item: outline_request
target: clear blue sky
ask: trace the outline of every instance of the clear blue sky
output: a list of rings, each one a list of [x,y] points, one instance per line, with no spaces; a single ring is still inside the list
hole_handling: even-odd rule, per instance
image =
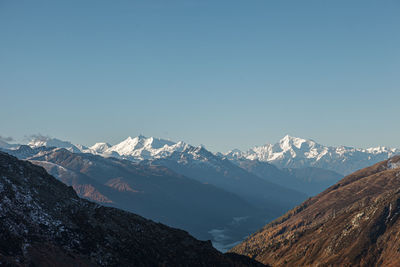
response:
[[[213,0],[151,1],[28,1],[0,0],[0,135],[22,139],[27,135],[39,133],[88,145],[98,141],[117,142],[127,137],[141,134],[185,141],[194,144],[204,144],[213,151],[224,151],[234,147],[243,149],[268,142],[275,142],[286,134],[313,139],[323,144],[336,145],[340,144],[361,147],[380,145],[400,147],[400,1],[337,0],[333,1],[277,1],[267,0],[219,1]]]

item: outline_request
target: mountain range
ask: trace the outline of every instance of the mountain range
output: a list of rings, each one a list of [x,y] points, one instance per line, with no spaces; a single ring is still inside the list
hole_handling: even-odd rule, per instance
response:
[[[42,168],[26,161],[22,161],[0,151],[0,265],[9,266],[264,266],[249,258],[231,253],[223,254],[213,248],[210,242],[197,240],[184,231],[172,228],[146,219],[140,216],[110,207],[104,207],[86,200],[79,198],[73,189],[60,182],[50,175]]]
[[[103,142],[88,147],[57,139],[41,138],[24,145],[1,143],[2,151],[41,166],[65,184],[72,187],[79,196],[106,206],[119,208],[171,226],[181,228],[201,239],[213,239],[213,245],[223,251],[235,246],[231,251],[246,256],[241,258],[235,254],[219,254],[208,250],[214,262],[249,264],[247,256],[268,265],[276,266],[312,266],[316,265],[361,266],[397,266],[398,251],[394,248],[399,246],[397,235],[400,230],[398,222],[400,197],[398,191],[399,183],[400,156],[393,156],[400,151],[388,148],[362,149],[343,147],[326,147],[309,140],[286,136],[278,144],[257,147],[246,152],[235,150],[224,154],[210,152],[204,147],[150,137],[139,136],[134,138],[130,137],[115,146]],[[0,225],[13,245],[7,251],[5,240],[1,240],[0,259],[9,262],[21,260],[30,261],[36,257],[42,261],[44,255],[56,262],[56,254],[69,261],[69,255],[83,263],[111,261],[115,259],[101,256],[88,257],[82,250],[71,245],[72,239],[82,241],[69,231],[65,240],[70,240],[67,246],[60,244],[53,223],[48,223],[50,216],[62,216],[49,211],[43,191],[40,195],[33,193],[42,189],[27,189],[28,184],[17,180],[31,181],[28,175],[48,177],[44,170],[1,153],[3,160],[1,188],[9,188],[2,191],[1,212],[6,212],[5,218],[14,218],[18,225],[26,223],[28,229],[42,227],[36,217],[27,217],[18,211],[34,209],[50,227],[50,232],[32,232],[33,236],[27,237],[20,233],[5,231],[19,227],[6,220]],[[80,229],[89,227],[80,222],[73,222],[66,211],[72,204],[61,207],[66,224]],[[113,217],[113,222],[105,224],[120,229],[111,209],[95,216],[106,220],[103,216]],[[373,161],[374,165],[357,171],[343,178],[343,173]],[[101,250],[125,258],[130,256],[108,249],[110,244],[103,244]],[[18,196],[28,199],[27,191],[36,201],[24,207]],[[90,217],[94,209],[81,210],[93,204],[80,204],[80,211]],[[34,242],[44,236],[49,241],[44,248]],[[240,243],[244,237],[266,224],[266,226]],[[203,243],[197,241],[196,250],[203,251]],[[157,232],[158,226],[150,221],[145,221]],[[75,198],[67,192],[59,197]],[[144,242],[149,234],[141,241],[132,239],[128,242]],[[137,259],[147,258],[138,252]],[[43,252],[47,249],[55,254]],[[377,163],[380,158],[386,159]],[[46,210],[44,215],[40,210]]]
[[[235,150],[225,153],[212,153],[202,146],[194,146],[181,142],[175,142],[159,138],[139,136],[133,138],[129,137],[116,145],[101,142],[89,147],[53,138],[38,136],[25,145],[1,143],[2,150],[19,158],[28,160],[45,168],[50,173],[68,185],[72,185],[79,196],[102,204],[127,210],[166,224],[186,230],[199,239],[212,239],[215,245],[224,251],[267,222],[283,214],[288,210],[299,204],[309,196],[314,196],[343,178],[345,170],[364,167],[398,153],[397,149],[382,148],[370,149],[360,149],[344,147],[338,148],[322,146],[310,140],[286,136],[277,144],[253,148],[246,152]]]
[[[234,193],[252,204],[261,208],[266,209],[272,213],[285,210],[300,202],[308,196],[299,192],[270,182],[244,170],[227,159],[223,159],[217,156],[200,146],[199,147],[185,146],[184,150],[180,152],[173,152],[170,156],[152,160],[142,161],[141,164],[159,165],[168,167],[168,168],[206,184],[212,184],[227,191]]]
[[[227,159],[240,167],[257,176],[279,185],[300,191],[310,196],[315,195],[336,182],[345,175],[400,153],[400,149],[381,147],[369,148],[365,149],[341,146],[337,147],[320,145],[314,141],[287,135],[277,143],[254,147],[245,152],[235,149],[225,153],[210,153],[223,159]],[[27,144],[33,148],[43,146],[64,148],[75,153],[89,153],[106,157],[112,157],[139,162],[146,160],[151,161],[167,158],[174,154],[196,148],[182,141],[176,142],[159,138],[140,136],[127,138],[116,145],[111,145],[105,142],[100,142],[89,147],[40,135],[35,137]],[[2,142],[0,147],[14,149],[19,147],[15,144],[9,144]],[[270,176],[271,172],[277,174],[277,170],[273,170],[272,165],[285,172],[278,175]]]
[[[189,231],[198,238],[205,239],[210,239],[209,230],[229,224],[233,218],[238,217],[254,216],[261,211],[236,195],[209,184],[204,184],[175,172],[163,166],[140,164],[131,161],[114,158],[104,158],[100,156],[86,153],[74,153],[62,148],[55,148],[22,146],[18,149],[7,152],[8,153],[43,167],[51,174],[66,184],[73,187],[79,196],[98,203],[119,208],[142,215],[147,218]]]
[[[66,184],[71,185],[80,196],[104,205],[116,207],[139,214],[153,220],[186,230],[198,238],[218,240],[220,244],[215,244],[225,251],[224,245],[232,244],[292,207],[305,199],[307,195],[266,181],[244,170],[227,160],[223,160],[202,148],[187,147],[184,151],[175,153],[167,158],[162,158],[163,162],[145,161],[137,162],[111,157],[106,158],[88,153],[74,153],[64,148],[42,147],[33,148],[22,144],[18,149],[4,151],[21,159],[28,160],[35,164],[43,167],[50,173]],[[220,240],[221,231],[225,231],[224,240]],[[184,162],[178,160],[185,158]],[[236,222],[240,218],[240,223]]]
[[[232,161],[243,160],[254,160],[271,163],[281,169],[286,168],[302,168],[313,167],[330,170],[338,173],[342,175],[347,175],[357,170],[386,159],[400,153],[400,149],[384,147],[358,148],[343,146],[327,146],[319,144],[315,141],[286,135],[278,143],[256,146],[246,151],[242,151],[234,149],[225,153],[217,152],[215,155],[226,158]],[[32,147],[38,147],[43,146],[65,148],[75,153],[89,153],[109,157],[111,156],[135,161],[150,160],[162,158],[169,156],[175,152],[180,152],[187,148],[192,146],[182,141],[176,142],[159,138],[147,137],[141,135],[134,138],[130,137],[113,146],[105,142],[97,143],[89,147],[81,145],[75,145],[70,142],[43,136],[34,136],[28,145]],[[5,148],[16,147],[18,145],[1,142],[0,147]]]
[[[221,155],[233,160],[245,159],[256,160],[271,163],[280,168],[294,168],[315,167],[334,171],[343,175],[346,175],[375,163],[389,158],[400,153],[400,149],[381,147],[363,149],[343,146],[334,147],[321,145],[313,141],[287,135],[275,144],[268,144],[254,147],[245,152],[235,149]]]

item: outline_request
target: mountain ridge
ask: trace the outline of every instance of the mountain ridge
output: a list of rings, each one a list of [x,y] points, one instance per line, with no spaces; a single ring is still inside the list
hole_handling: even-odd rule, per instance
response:
[[[274,266],[399,266],[400,262],[400,235],[400,156],[395,156],[391,158],[350,174],[315,197],[311,198],[250,236],[242,243],[235,247],[231,251],[252,257],[264,263]]]
[[[343,175],[346,175],[375,163],[389,158],[400,153],[400,149],[396,148],[390,148],[382,146],[366,148],[358,148],[346,146],[328,146],[319,144],[311,139],[306,139],[287,135],[277,142],[279,143],[256,146],[246,151],[235,149],[231,150],[225,153],[217,152],[212,154],[234,161],[241,159],[256,160],[270,163],[280,168],[294,168],[313,167],[325,169],[337,172]],[[111,145],[105,142],[97,143],[90,147],[79,145],[75,145],[70,142],[48,137],[38,136],[32,139],[28,144],[32,147],[37,147],[42,145],[49,146],[62,147],[76,153],[88,153],[110,157],[122,158],[137,161],[157,159],[167,157],[176,151],[181,152],[187,147],[194,147],[182,141],[176,142],[160,138],[139,136],[133,138],[129,137],[115,145]],[[3,148],[7,148],[8,144],[0,144]]]
[[[78,197],[72,188],[65,185],[47,173],[43,168],[26,161],[22,161],[5,153],[0,152],[0,263],[9,266],[166,266],[255,266],[263,266],[248,258],[230,253],[223,254],[214,249],[209,241],[199,241],[190,236],[187,232],[156,223],[137,215],[113,208],[101,206]]]
[[[73,186],[80,196],[105,205],[120,208],[175,227],[182,228],[189,231],[197,237],[203,239],[210,239],[207,231],[228,223],[235,217],[248,216],[259,212],[256,208],[238,196],[215,186],[204,184],[162,166],[149,166],[140,164],[127,160],[112,158],[104,158],[98,155],[71,152],[63,148],[46,148],[42,147],[33,149],[27,146],[21,148],[21,155],[18,150],[7,151],[15,156],[28,160],[45,168],[50,173],[68,185]],[[209,196],[204,200],[202,196]]]
[[[282,210],[286,209],[306,198],[306,195],[293,189],[288,188],[263,179],[241,168],[230,161],[219,157],[211,152],[200,146],[198,147],[186,146],[184,150],[180,152],[174,152],[168,157],[145,161],[142,161],[141,164],[151,164],[161,165],[204,183],[209,183],[238,195],[254,205],[261,206],[270,205],[274,202],[276,206],[282,206]]]
[[[262,161],[274,164],[280,168],[316,167],[331,170],[345,175],[375,163],[389,158],[400,153],[400,149],[383,147],[374,147],[366,149],[342,146],[335,147],[333,146],[325,146],[317,143],[314,141],[287,135],[277,143],[273,144],[267,144],[253,147],[245,152],[235,149],[223,154],[220,154],[231,160],[245,159]]]

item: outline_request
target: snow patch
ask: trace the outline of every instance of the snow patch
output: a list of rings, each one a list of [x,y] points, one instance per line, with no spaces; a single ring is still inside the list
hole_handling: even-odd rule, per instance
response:
[[[400,160],[396,162],[392,162],[390,159],[387,164],[388,169],[395,169],[400,168]]]

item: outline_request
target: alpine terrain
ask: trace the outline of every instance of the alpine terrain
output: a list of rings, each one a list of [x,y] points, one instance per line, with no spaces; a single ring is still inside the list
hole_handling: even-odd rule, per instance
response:
[[[261,178],[210,152],[203,147],[195,147],[181,142],[175,143],[171,141],[150,137],[139,136],[134,138],[130,137],[117,145],[111,146],[106,143],[98,143],[89,148],[56,139],[48,138],[33,139],[27,147],[23,145],[16,149],[2,149],[6,152],[44,167],[52,174],[68,185],[72,185],[80,196],[105,205],[117,207],[175,227],[184,228],[199,239],[212,239],[215,246],[224,251],[269,221],[285,212],[306,199],[306,194]],[[39,146],[51,144],[64,149]],[[82,147],[79,153],[73,152]]]
[[[315,167],[326,169],[345,175],[349,174],[359,169],[369,166],[378,162],[389,158],[396,154],[400,154],[400,150],[398,149],[383,147],[379,147],[364,149],[343,146],[337,147],[324,146],[313,141],[287,135],[275,144],[268,144],[261,146],[257,146],[245,152],[236,149],[224,154],[228,159],[234,160],[243,159],[257,160],[271,163],[280,168],[292,168]]]
[[[114,158],[104,158],[100,156],[84,153],[73,153],[63,148],[55,148],[20,146],[19,149],[6,151],[21,159],[25,159],[43,167],[62,182],[73,187],[79,196],[103,205],[115,207],[139,214],[144,217],[186,230],[198,238],[211,240],[212,236],[208,233],[211,229],[220,228],[229,224],[235,217],[254,217],[261,211],[234,194],[208,184],[204,184],[174,172],[164,166],[151,166],[139,164],[131,161]],[[238,231],[243,236],[247,232]]]
[[[306,201],[283,216],[270,223],[235,247],[231,251],[254,258],[264,263],[274,266],[400,266],[400,156],[396,156],[390,159],[358,171],[348,176],[318,195]]]
[[[0,265],[11,266],[260,266],[262,265],[246,257],[230,253],[222,254],[212,247],[211,243],[197,240],[184,231],[168,227],[151,221],[137,215],[113,208],[101,206],[78,197],[72,187],[68,187],[51,176],[42,168],[0,152]]]

